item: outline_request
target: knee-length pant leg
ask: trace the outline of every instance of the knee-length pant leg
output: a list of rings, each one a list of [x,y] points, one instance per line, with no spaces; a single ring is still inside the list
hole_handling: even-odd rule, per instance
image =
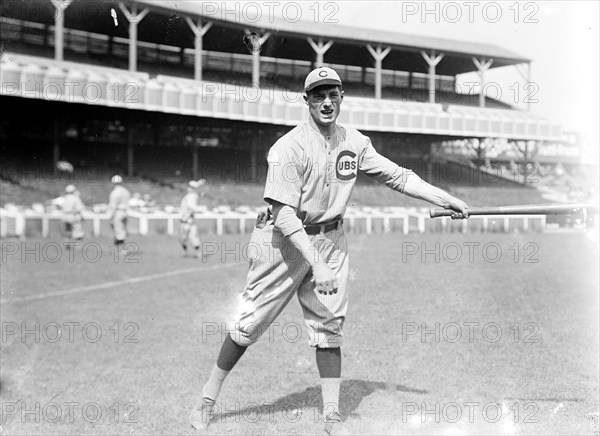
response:
[[[227,327],[235,343],[243,346],[247,346],[255,343],[279,315],[291,299],[298,288],[310,271],[310,266],[300,253],[282,233],[274,227],[271,221],[263,228],[254,228],[247,252],[250,259],[250,266],[247,277],[246,285],[239,299],[239,308],[234,321]]]

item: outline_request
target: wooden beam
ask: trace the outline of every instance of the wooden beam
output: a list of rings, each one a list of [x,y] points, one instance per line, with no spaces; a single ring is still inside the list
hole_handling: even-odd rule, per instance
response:
[[[391,47],[387,47],[386,49],[382,49],[381,45],[378,45],[375,50],[371,45],[367,45],[367,48],[375,61],[375,99],[381,99],[382,89],[382,77],[381,79],[382,71],[382,62],[384,58],[388,55],[391,50]]]
[[[212,22],[208,22],[203,27],[199,17],[196,25],[190,17],[186,17],[186,21],[193,32],[195,36],[195,59],[194,76],[195,80],[202,81],[202,55],[203,37],[206,33],[212,26]]]
[[[149,9],[145,9],[138,14],[137,11],[137,5],[133,3],[131,12],[128,10],[122,2],[120,2],[119,7],[125,16],[129,23],[129,71],[135,72],[137,69],[137,26],[149,12]]]
[[[55,47],[55,60],[62,61],[64,57],[64,12],[67,8],[72,2],[72,0],[51,0],[51,2],[55,8],[55,39],[54,43]]]

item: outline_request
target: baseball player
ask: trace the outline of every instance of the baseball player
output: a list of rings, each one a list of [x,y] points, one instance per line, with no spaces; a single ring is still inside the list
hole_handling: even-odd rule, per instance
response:
[[[70,250],[73,241],[79,241],[83,239],[84,234],[82,220],[83,222],[82,213],[84,206],[74,185],[71,184],[65,187],[65,194],[62,199],[61,205],[62,215],[62,223],[63,221],[67,241],[72,242],[64,245]]]
[[[369,138],[354,129],[341,126],[336,123],[344,97],[341,79],[333,69],[321,67],[310,72],[305,79],[304,98],[309,114],[309,118],[278,140],[271,148],[268,155],[268,171],[264,197],[269,204],[267,212],[259,216],[249,246],[253,248],[246,286],[240,296],[239,311],[222,346],[215,365],[190,416],[191,425],[198,430],[207,428],[224,380],[249,346],[256,342],[296,293],[303,311],[309,339],[309,345],[316,348],[316,362],[321,380],[325,433],[330,434],[344,433],[339,410],[339,396],[343,329],[348,303],[348,256],[342,220],[359,171],[394,190],[451,210],[453,218],[468,218],[468,208],[466,203],[427,183],[411,171],[401,167],[377,153]]]
[[[197,189],[205,183],[204,178],[197,181],[189,181],[187,188],[187,194],[182,198],[180,209],[180,223],[178,239],[182,246],[184,251],[184,256],[188,257],[188,249],[193,248],[195,252],[191,255],[196,258],[199,257],[200,247],[200,242],[198,236],[198,232],[194,216],[197,208],[198,194]]]
[[[130,192],[123,186],[123,178],[119,175],[115,175],[111,178],[111,182],[113,185],[113,190],[110,192],[108,210],[114,237],[115,247],[117,249],[122,249],[127,235],[126,227],[129,203],[131,196]]]

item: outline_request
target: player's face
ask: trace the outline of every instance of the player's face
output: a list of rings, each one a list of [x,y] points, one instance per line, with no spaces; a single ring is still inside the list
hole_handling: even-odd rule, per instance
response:
[[[340,111],[340,107],[343,100],[343,92],[339,86],[320,86],[309,92],[307,96],[305,96],[305,100],[309,108],[310,115],[316,123],[323,125],[330,125],[335,123]]]

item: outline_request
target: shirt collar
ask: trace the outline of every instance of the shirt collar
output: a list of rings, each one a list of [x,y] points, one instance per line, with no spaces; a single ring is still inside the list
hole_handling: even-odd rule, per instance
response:
[[[321,138],[325,138],[320,131],[312,117],[309,114],[308,123],[308,124],[312,130],[318,134]],[[334,126],[334,130],[331,136],[335,136],[338,131],[338,129],[337,122]]]

